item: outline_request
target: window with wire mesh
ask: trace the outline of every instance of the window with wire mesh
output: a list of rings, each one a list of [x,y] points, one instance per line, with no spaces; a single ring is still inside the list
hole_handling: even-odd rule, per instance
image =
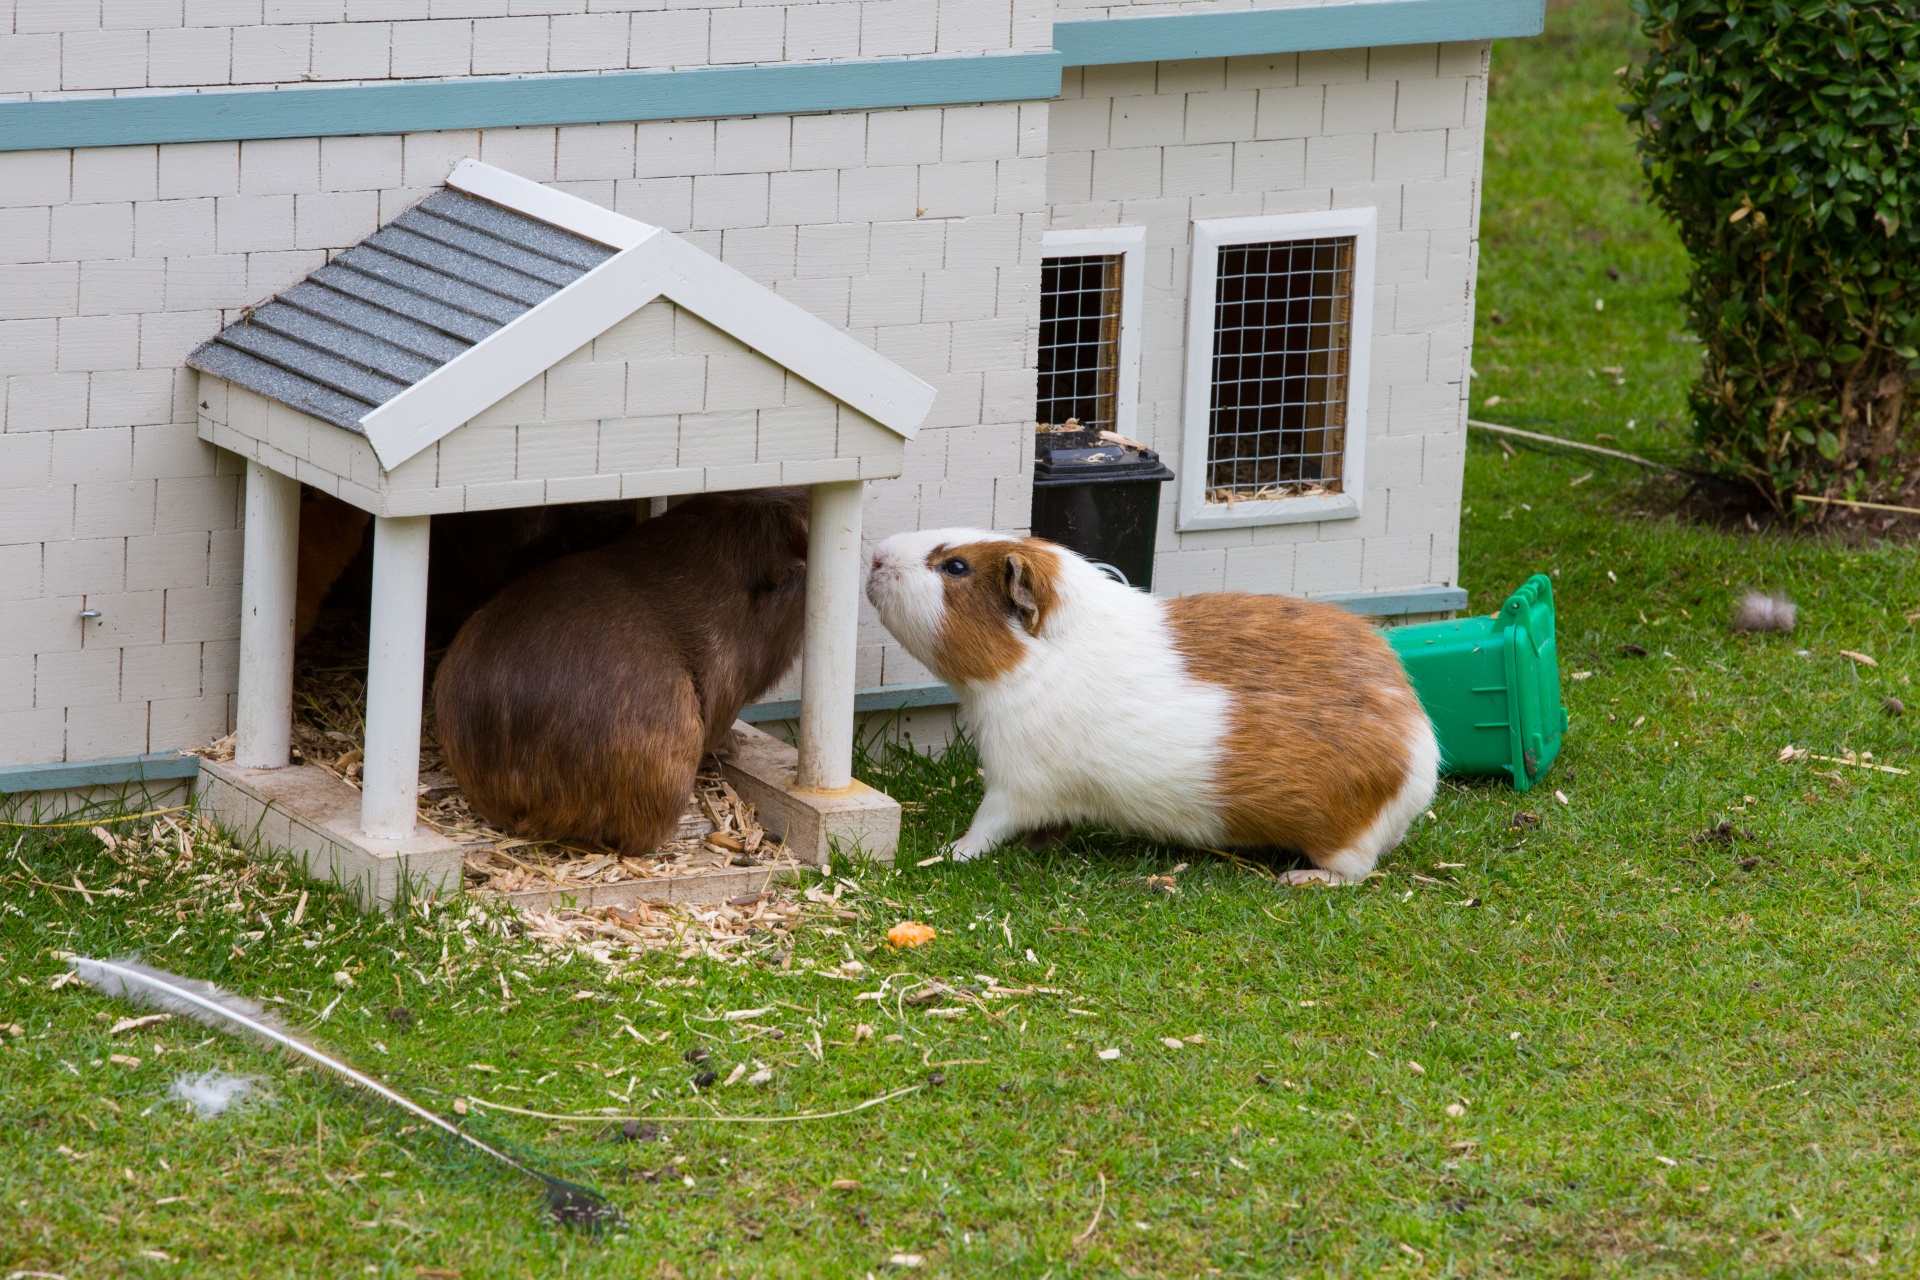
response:
[[[1048,258],[1043,263],[1036,419],[1042,431],[1074,428],[1111,431],[1115,429],[1120,330],[1122,255],[1094,255]]]
[[[1218,249],[1206,500],[1219,503],[1340,493],[1345,440],[1351,322],[1354,238],[1339,237],[1223,246]]]

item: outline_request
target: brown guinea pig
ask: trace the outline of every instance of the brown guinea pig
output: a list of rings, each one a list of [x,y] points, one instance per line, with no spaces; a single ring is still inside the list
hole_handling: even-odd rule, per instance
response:
[[[651,852],[670,837],[688,802],[702,754],[722,746],[739,711],[771,686],[798,656],[803,627],[808,498],[802,490],[696,496],[607,546],[556,560],[509,585],[462,626],[437,673],[434,698],[438,732],[450,768],[477,812],[507,830],[526,837],[583,841],[629,854]]]
[[[325,597],[361,549],[370,514],[331,495],[303,486],[301,493],[296,590],[296,638],[305,638],[315,627]]]

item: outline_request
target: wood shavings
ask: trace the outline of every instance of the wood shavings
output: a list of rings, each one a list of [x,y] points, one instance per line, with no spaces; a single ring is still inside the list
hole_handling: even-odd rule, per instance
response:
[[[597,886],[631,885],[642,896],[667,897],[670,891],[660,881],[748,868],[761,869],[758,880],[798,871],[800,864],[759,823],[750,804],[744,801],[711,761],[696,778],[696,789],[673,841],[645,856],[623,855],[558,841],[534,841],[508,836],[471,813],[455,787],[432,809],[423,807],[422,818],[451,839],[466,845],[467,888],[471,892],[510,895],[529,892],[582,891]],[[741,889],[756,887],[744,884],[727,890],[727,896],[739,896]]]
[[[527,839],[499,829],[473,810],[447,766],[428,699],[421,729],[419,821],[465,848],[465,890],[474,894],[500,896],[522,907],[551,907],[557,894],[570,899],[575,907],[602,905],[609,896],[623,900],[681,898],[683,893],[664,882],[704,876],[714,877],[714,890],[696,896],[732,897],[760,887],[773,876],[795,873],[800,865],[759,822],[753,809],[723,776],[715,760],[704,761],[675,836],[660,849],[640,857],[566,841]],[[302,663],[294,685],[293,762],[319,768],[357,789],[361,785],[366,697],[364,664]],[[232,735],[200,749],[208,759],[232,760]],[[737,873],[753,868],[752,884]],[[429,654],[430,666],[442,655]]]
[[[1231,506],[1239,502],[1261,501],[1320,496],[1341,492],[1339,486],[1313,481],[1295,481],[1260,486],[1250,491],[1240,487],[1223,487],[1208,489],[1206,496],[1207,503]]]
[[[1804,748],[1797,748],[1788,743],[1776,759],[1782,763],[1804,760],[1808,760],[1876,771],[1894,775],[1907,776],[1910,770],[1878,763],[1873,760],[1871,753],[1856,753],[1849,750],[1841,756],[1832,756],[1813,753]]]
[[[733,964],[744,963],[756,955],[779,954],[809,918],[828,918],[832,913],[816,909],[780,890],[744,895],[752,901],[670,905],[641,898],[628,905],[524,910],[526,936],[548,949],[582,951],[611,969],[622,963],[624,953],[668,952],[683,958],[703,957]],[[739,1011],[741,1021],[769,1011],[765,1009]]]
[[[159,1024],[170,1021],[173,1015],[169,1013],[157,1013],[143,1016],[122,1019],[114,1023],[108,1031],[110,1036]]]

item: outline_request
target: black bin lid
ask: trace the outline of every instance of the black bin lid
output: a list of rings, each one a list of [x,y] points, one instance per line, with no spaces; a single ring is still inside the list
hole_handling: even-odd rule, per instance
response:
[[[1172,479],[1173,475],[1156,451],[1103,439],[1097,430],[1037,432],[1034,482],[1036,486],[1139,481],[1158,482]]]

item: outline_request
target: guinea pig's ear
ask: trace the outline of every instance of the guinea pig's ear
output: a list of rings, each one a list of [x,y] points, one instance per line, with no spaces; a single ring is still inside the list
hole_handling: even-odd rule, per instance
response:
[[[1005,563],[1005,592],[1010,611],[1020,618],[1023,628],[1031,635],[1037,635],[1053,602],[1052,585],[1045,567],[1033,553],[1022,550],[1009,553]]]

